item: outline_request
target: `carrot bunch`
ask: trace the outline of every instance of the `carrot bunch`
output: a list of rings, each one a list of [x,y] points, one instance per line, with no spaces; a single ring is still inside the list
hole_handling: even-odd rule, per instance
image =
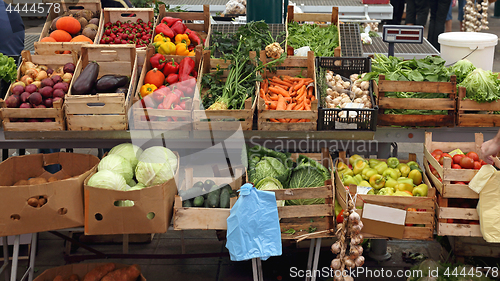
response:
[[[311,103],[315,100],[314,91],[314,87],[306,87],[314,80],[311,78],[302,78],[287,76],[275,76],[262,82],[261,81],[260,97],[265,101],[265,110],[304,110],[311,111]],[[270,118],[270,122],[289,123],[310,122],[310,119],[276,119]]]

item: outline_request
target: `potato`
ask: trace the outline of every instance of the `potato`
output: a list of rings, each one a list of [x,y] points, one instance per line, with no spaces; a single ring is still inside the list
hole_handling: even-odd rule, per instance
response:
[[[52,177],[48,177],[50,178],[46,181],[49,182],[54,182],[59,180],[55,177],[53,175]]]
[[[80,279],[78,275],[77,274],[73,274],[69,277],[69,281],[80,281]]]
[[[64,281],[64,278],[60,275],[56,276],[53,280],[54,281]]]
[[[100,280],[102,281],[134,281],[140,276],[141,272],[138,265],[137,266],[136,264],[119,269],[118,269],[109,273]]]
[[[44,178],[39,177],[35,178],[30,178],[28,181],[30,185],[35,185],[47,183],[47,180]]]
[[[27,180],[20,180],[14,184],[14,186],[25,185],[30,185],[29,181]]]
[[[113,263],[105,263],[107,264],[100,265],[96,267],[85,275],[83,279],[83,281],[98,281],[102,279],[107,274],[115,269],[115,264]]]
[[[32,197],[27,200],[28,205],[32,206],[33,207],[37,208],[39,204],[39,200],[35,197]]]
[[[44,205],[45,203],[46,205],[47,199],[43,197],[42,197],[38,199],[38,206],[40,207]]]

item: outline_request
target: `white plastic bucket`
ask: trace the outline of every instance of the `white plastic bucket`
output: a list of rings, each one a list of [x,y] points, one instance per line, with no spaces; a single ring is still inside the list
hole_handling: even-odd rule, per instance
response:
[[[441,57],[445,60],[447,65],[454,63],[469,55],[467,59],[473,63],[478,68],[485,70],[492,70],[494,58],[494,49],[498,42],[498,36],[494,34],[474,32],[447,32],[439,35],[438,42],[440,43]]]

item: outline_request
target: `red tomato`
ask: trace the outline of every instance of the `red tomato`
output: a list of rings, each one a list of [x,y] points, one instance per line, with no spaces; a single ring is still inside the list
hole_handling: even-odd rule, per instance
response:
[[[435,154],[434,158],[438,161],[440,160],[441,156],[441,154]]]
[[[454,223],[454,220],[452,219],[447,219],[447,223]]]
[[[444,165],[444,158],[446,157],[451,159],[452,160],[451,162],[453,163],[452,157],[448,154],[443,153],[441,156],[441,158],[437,161],[442,165]]]
[[[480,161],[481,165],[487,165],[487,163],[485,161],[481,159]]]
[[[438,154],[435,153],[433,152],[432,151],[431,156],[433,156],[435,159]]]
[[[460,182],[452,182],[452,184],[454,184],[467,185],[463,182],[459,181]]]
[[[435,176],[439,178],[439,172],[438,174],[437,170],[434,169],[431,173]]]
[[[476,161],[474,161],[474,165],[473,168],[477,170],[479,170],[481,167],[482,166],[480,162]]]
[[[344,210],[341,210],[339,214],[340,215],[337,215],[336,219],[337,223],[343,223],[343,214]]]
[[[473,169],[474,167],[474,160],[466,156],[464,158],[463,156],[461,160],[460,161],[460,166],[465,169]]]
[[[439,154],[443,154],[443,151],[439,149],[434,150],[432,153]]]
[[[470,158],[471,158],[475,161],[479,161],[479,157],[477,153],[473,152],[470,152],[465,155]]]
[[[440,156],[445,157],[453,158],[452,157],[451,155],[447,153],[444,153]]]
[[[451,168],[454,169],[461,169],[462,167],[458,164],[452,164]]]
[[[432,172],[436,170],[433,166],[429,164],[430,171]]]
[[[475,220],[476,221],[470,221],[469,224],[478,225],[479,225],[479,221]]]
[[[457,154],[453,156],[453,163],[458,164],[459,164],[461,158],[465,156],[466,155],[461,154]]]

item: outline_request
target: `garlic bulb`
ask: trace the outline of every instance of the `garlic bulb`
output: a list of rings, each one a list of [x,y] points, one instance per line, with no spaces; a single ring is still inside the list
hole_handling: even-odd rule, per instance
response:
[[[357,267],[361,267],[364,263],[365,259],[363,256],[358,256],[355,260],[354,262]]]
[[[349,216],[349,221],[353,223],[357,223],[360,222],[360,217],[358,213],[356,212],[352,212]]]
[[[340,259],[333,259],[330,266],[333,270],[337,270],[341,268],[341,263]]]
[[[355,261],[350,258],[351,257],[346,256],[344,259],[344,263],[347,269],[352,269],[352,268],[356,267]],[[364,260],[363,261],[364,263]]]
[[[332,253],[336,254],[340,253],[341,249],[339,241],[335,242],[337,243],[332,244],[331,249]]]

